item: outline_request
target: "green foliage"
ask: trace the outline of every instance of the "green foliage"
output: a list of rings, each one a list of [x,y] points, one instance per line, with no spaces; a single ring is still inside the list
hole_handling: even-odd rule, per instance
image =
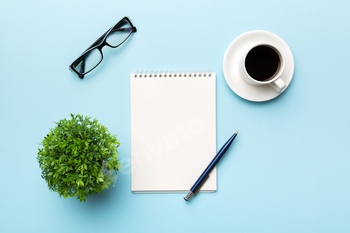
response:
[[[72,119],[68,120],[64,119],[56,122],[57,126],[49,132],[41,143],[43,149],[39,148],[37,159],[42,170],[42,177],[47,182],[49,189],[58,193],[65,198],[77,196],[81,203],[89,196],[99,192],[103,194],[102,190],[112,184],[114,175],[113,172],[117,173],[121,165],[118,161],[118,155],[117,148],[120,144],[117,140],[116,136],[109,133],[106,127],[98,123],[96,119],[91,121],[89,117],[85,117],[71,114]]]

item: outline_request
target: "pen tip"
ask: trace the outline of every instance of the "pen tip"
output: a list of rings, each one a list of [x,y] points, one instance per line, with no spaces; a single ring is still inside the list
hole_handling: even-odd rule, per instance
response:
[[[238,132],[237,130],[235,134],[238,134],[239,130]]]

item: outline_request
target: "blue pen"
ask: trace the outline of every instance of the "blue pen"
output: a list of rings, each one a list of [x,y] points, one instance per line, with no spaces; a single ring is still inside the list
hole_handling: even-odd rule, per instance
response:
[[[217,154],[204,171],[201,175],[197,180],[190,190],[184,198],[187,202],[193,195],[195,195],[200,188],[209,177],[209,174],[216,165],[221,158],[230,146],[233,141],[237,135],[238,133],[238,131],[231,136],[231,137],[222,147],[218,152]]]

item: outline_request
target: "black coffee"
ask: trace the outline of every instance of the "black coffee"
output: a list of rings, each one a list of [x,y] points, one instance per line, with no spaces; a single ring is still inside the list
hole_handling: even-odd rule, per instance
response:
[[[248,53],[246,57],[245,63],[245,67],[249,75],[254,79],[258,81],[267,81],[271,79],[276,75],[279,70],[280,66],[280,58],[275,50],[267,46],[262,45],[252,48]]]

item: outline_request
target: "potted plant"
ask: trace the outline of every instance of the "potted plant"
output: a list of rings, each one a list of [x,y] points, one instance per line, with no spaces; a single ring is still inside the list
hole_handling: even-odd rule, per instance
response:
[[[118,154],[117,149],[120,144],[115,135],[111,135],[108,131],[106,127],[98,123],[96,119],[92,120],[88,117],[84,117],[80,115],[76,115],[71,114],[71,120],[64,119],[56,122],[57,126],[48,133],[41,143],[44,148],[39,148],[37,159],[42,171],[41,177],[47,182],[49,189],[56,192],[65,198],[77,196],[81,203],[89,196],[98,193],[104,194],[102,190],[112,184],[114,175],[119,170],[121,165],[118,160]]]

